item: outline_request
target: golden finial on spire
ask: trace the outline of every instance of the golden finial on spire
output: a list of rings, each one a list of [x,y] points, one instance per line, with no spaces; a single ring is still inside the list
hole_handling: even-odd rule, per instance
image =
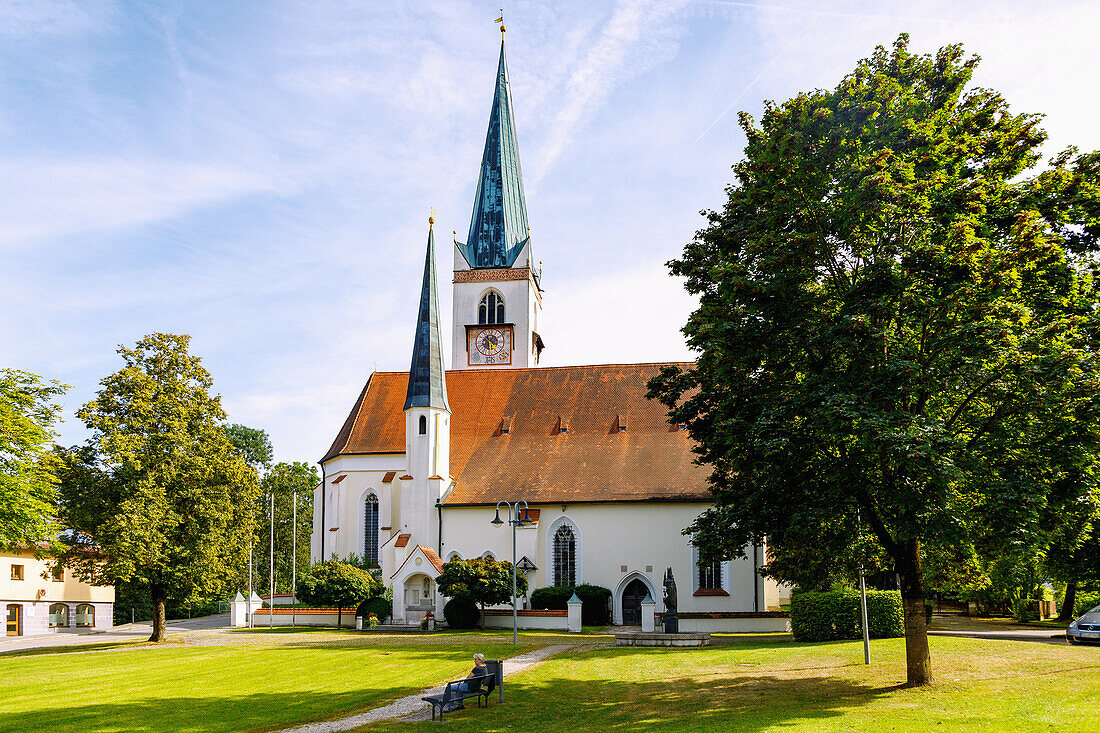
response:
[[[430,215],[428,221],[431,228],[434,224],[434,215],[437,211],[433,208],[431,208],[430,211]]]
[[[500,16],[493,22],[500,23],[500,31],[502,34],[506,32],[506,28],[504,24],[503,15],[503,9],[500,9]]]

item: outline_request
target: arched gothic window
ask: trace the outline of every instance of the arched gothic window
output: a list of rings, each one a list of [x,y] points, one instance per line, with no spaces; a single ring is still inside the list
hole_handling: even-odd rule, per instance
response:
[[[575,585],[576,553],[576,539],[571,527],[563,524],[556,532],[554,536],[553,555],[553,586],[570,586]]]
[[[364,504],[364,561],[370,564],[378,564],[379,513],[379,504],[377,496],[371,492],[366,498]]]
[[[501,324],[505,323],[505,310],[504,299],[496,293],[491,291],[482,298],[478,310],[478,321],[479,325],[484,325]]]
[[[422,415],[419,418],[418,430],[420,435],[426,435],[427,431],[427,421],[426,416]]]

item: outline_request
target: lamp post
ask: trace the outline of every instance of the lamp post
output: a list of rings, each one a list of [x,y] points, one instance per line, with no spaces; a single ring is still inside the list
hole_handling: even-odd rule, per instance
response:
[[[516,556],[516,528],[529,522],[528,507],[526,500],[520,500],[514,503],[500,501],[496,506],[496,517],[490,522],[495,526],[502,526],[504,522],[499,515],[500,505],[508,506],[508,522],[512,527],[513,604],[513,643],[518,644],[517,579]],[[519,508],[522,503],[523,512],[520,516]]]

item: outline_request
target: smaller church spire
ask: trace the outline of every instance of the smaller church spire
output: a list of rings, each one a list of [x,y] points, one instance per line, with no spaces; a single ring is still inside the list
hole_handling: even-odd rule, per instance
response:
[[[421,294],[409,376],[407,395],[404,410],[416,407],[431,407],[449,411],[443,365],[442,346],[438,301],[434,243],[434,217],[429,217],[429,231]]]

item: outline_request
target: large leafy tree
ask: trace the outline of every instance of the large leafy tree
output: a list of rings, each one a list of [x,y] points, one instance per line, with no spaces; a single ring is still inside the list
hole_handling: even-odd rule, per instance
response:
[[[904,601],[908,682],[917,686],[933,679],[925,626],[922,546],[976,542],[1007,547],[1033,537],[1057,508],[1090,500],[1097,447],[1097,302],[1093,263],[1100,227],[1100,155],[1065,152],[1040,173],[1033,172],[1044,137],[1037,115],[1013,113],[998,92],[968,87],[976,61],[953,44],[932,55],[910,54],[904,34],[889,51],[880,47],[833,90],[801,94],[781,105],[768,104],[760,124],[741,114],[747,145],[724,206],[669,267],[700,300],[683,331],[700,358],[692,370],[667,369],[650,386],[697,442],[701,461],[710,465],[714,505],[688,529],[705,555],[737,556],[747,543],[764,538],[808,548],[823,534],[822,549],[852,544],[863,526],[887,552],[901,580]]]
[[[304,603],[319,606],[336,606],[338,610],[338,620],[337,627],[341,626],[343,608],[357,605],[363,601],[381,596],[384,592],[384,585],[368,572],[347,563],[336,561],[325,561],[315,565],[299,579],[296,591],[297,599]]]
[[[463,597],[475,603],[484,611],[485,607],[510,602],[513,597],[513,571],[511,562],[483,559],[453,560],[443,564],[443,571],[436,580],[439,592],[448,597]],[[527,594],[527,580],[521,572],[516,577],[516,596]],[[485,624],[484,613],[481,614],[482,630]]]
[[[245,461],[257,471],[270,468],[273,457],[273,448],[269,437],[263,429],[253,428],[240,424],[229,424],[224,429],[230,442],[244,457]]]
[[[59,418],[60,407],[54,400],[68,388],[56,381],[45,382],[36,375],[18,370],[0,369],[0,549],[10,549],[16,546],[36,546],[42,542],[52,542],[58,534],[54,522],[57,461],[51,449],[54,434],[53,429]]]
[[[251,507],[259,491],[256,475],[228,440],[222,425],[225,415],[218,397],[210,394],[212,380],[198,358],[188,353],[189,336],[156,333],[141,339],[133,348],[119,347],[125,367],[102,380],[98,395],[76,413],[92,433],[85,445],[68,453],[60,489],[60,521],[72,531],[64,563],[100,580],[147,586],[154,609],[151,642],[165,639],[165,599],[202,599],[223,591],[225,582],[246,556],[253,518]]]
[[[303,462],[281,462],[274,465],[260,480],[262,497],[256,519],[255,553],[260,587],[267,588],[270,584],[271,508],[268,497],[274,495],[274,555],[276,592],[291,589],[292,559],[294,555],[294,497],[297,497],[297,567],[304,570],[310,568],[310,539],[313,521],[313,492],[320,480],[315,467]]]

